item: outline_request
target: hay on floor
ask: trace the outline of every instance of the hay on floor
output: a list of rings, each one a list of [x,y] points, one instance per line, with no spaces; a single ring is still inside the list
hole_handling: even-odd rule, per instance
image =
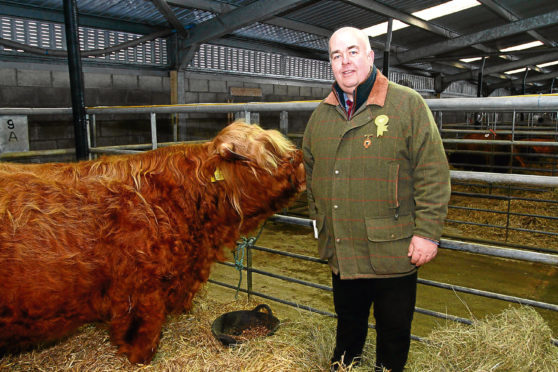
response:
[[[412,363],[409,367],[413,371],[472,371],[476,372],[487,371],[546,371],[550,372],[558,371],[558,347],[551,344],[551,330],[540,315],[534,309],[527,307],[511,308],[501,313],[482,320],[474,321],[472,326],[455,323],[449,323],[432,331],[430,335],[426,338],[427,342],[419,345],[413,354]]]
[[[157,354],[150,365],[131,365],[126,358],[116,353],[116,349],[110,342],[107,330],[103,326],[86,325],[73,335],[53,345],[18,354],[0,356],[0,371],[177,371],[310,372],[329,371],[329,362],[335,341],[335,320],[303,311],[291,311],[288,316],[274,310],[274,315],[280,319],[281,325],[275,334],[269,337],[257,338],[235,347],[225,347],[211,335],[211,323],[221,314],[232,311],[252,309],[262,301],[242,299],[224,303],[210,297],[203,290],[196,299],[191,312],[170,317],[165,325]],[[407,370],[411,372],[446,371],[558,371],[558,348],[550,343],[551,332],[549,327],[535,310],[528,308],[511,308],[505,312],[469,326],[450,322],[435,330],[427,337],[428,343],[413,342]],[[355,367],[341,368],[339,372],[360,372],[373,370],[375,348],[373,342],[376,334],[370,330],[361,365]],[[276,304],[270,303],[273,310]]]
[[[334,320],[300,311],[298,316],[286,318],[279,313],[273,314],[280,319],[281,325],[275,334],[269,337],[256,338],[238,346],[230,347],[223,346],[211,333],[211,324],[220,315],[227,312],[239,310],[251,310],[261,302],[242,300],[225,303],[210,298],[202,291],[195,301],[192,311],[188,313],[169,317],[164,327],[158,350],[152,362],[148,365],[131,365],[124,356],[116,354],[116,348],[110,343],[108,331],[104,326],[87,325],[82,327],[73,335],[53,345],[18,354],[0,356],[0,371],[62,371],[66,370],[79,371],[221,371],[269,372],[284,371],[328,371],[330,358],[334,337]]]

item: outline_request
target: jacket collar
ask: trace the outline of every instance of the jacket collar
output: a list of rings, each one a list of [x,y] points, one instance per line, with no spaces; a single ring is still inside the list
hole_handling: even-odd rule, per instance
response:
[[[381,107],[384,106],[388,88],[388,80],[379,70],[375,69],[376,73],[376,77],[369,95],[366,101],[366,105],[377,105]],[[340,104],[339,99],[334,87],[331,92],[324,101],[324,103],[336,106]]]

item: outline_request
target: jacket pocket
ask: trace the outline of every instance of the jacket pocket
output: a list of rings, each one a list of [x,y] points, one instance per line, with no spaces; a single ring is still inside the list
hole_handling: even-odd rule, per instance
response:
[[[318,231],[318,252],[321,259],[327,260],[333,256],[333,248],[332,241],[329,235],[324,215],[319,213],[315,215],[316,219],[316,227]]]
[[[402,215],[397,219],[392,217],[384,218],[365,218],[368,242],[369,256],[370,262],[376,274],[384,275],[393,274],[402,274],[412,272],[416,267],[410,261],[410,257],[408,257],[408,250],[411,240],[414,228],[414,222],[411,215]]]

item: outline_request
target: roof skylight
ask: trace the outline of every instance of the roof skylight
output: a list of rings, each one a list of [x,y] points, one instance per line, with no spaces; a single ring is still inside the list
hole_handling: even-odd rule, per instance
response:
[[[481,4],[475,0],[453,0],[433,7],[428,8],[412,13],[412,15],[427,21],[474,7]],[[362,30],[371,37],[378,36],[387,33],[387,21],[364,29]],[[394,20],[392,26],[392,31],[408,27],[409,25],[398,20]]]
[[[535,41],[518,45],[517,45],[503,49],[500,49],[501,52],[505,52],[522,50],[531,48],[542,45],[544,44],[542,42],[537,40],[538,41]]]

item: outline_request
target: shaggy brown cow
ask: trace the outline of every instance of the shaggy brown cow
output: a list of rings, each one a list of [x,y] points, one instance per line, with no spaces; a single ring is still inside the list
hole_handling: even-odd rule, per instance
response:
[[[522,158],[518,156],[519,150],[515,147],[512,154],[512,146],[508,144],[460,143],[455,145],[455,149],[462,152],[453,152],[449,149],[449,162],[452,164],[467,170],[490,172],[507,172],[509,167],[516,161],[519,166],[526,167]],[[490,129],[490,133],[476,133],[466,134],[462,139],[469,140],[511,141],[512,136],[507,134],[499,134]]]
[[[222,247],[233,248],[240,235],[252,231],[265,219],[288,204],[305,186],[301,153],[276,130],[262,130],[259,126],[235,122],[221,131],[213,141],[198,145],[178,145],[134,155],[110,157],[70,164],[46,164],[36,165],[0,164],[0,350],[6,351],[60,338],[84,323],[98,321],[109,323],[112,341],[131,362],[150,362],[157,348],[162,325],[168,313],[183,311],[191,306],[193,296],[208,278],[212,262],[222,258]]]

